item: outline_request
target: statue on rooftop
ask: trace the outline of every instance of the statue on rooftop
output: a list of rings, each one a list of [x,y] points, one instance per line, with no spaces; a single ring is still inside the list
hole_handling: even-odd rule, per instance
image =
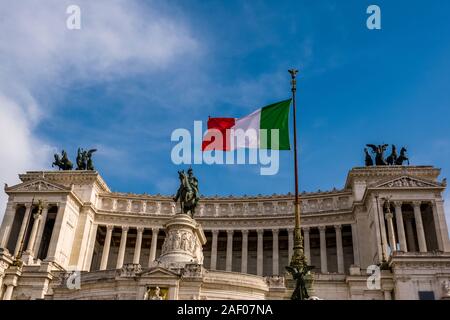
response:
[[[98,150],[96,149],[91,149],[87,151],[82,149],[83,148],[78,148],[76,161],[77,163],[77,170],[95,170],[93,165],[92,154]]]
[[[61,158],[58,154],[54,154],[54,159],[56,160],[52,163],[52,167],[57,166],[59,170],[71,170],[73,169],[73,165],[71,161],[68,158],[67,154],[65,150],[62,150],[61,154]]]

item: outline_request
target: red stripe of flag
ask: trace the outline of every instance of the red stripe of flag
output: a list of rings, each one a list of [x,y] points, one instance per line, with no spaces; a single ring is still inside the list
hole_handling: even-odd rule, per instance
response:
[[[227,130],[234,126],[236,119],[234,118],[209,118],[207,124],[208,129],[204,136],[202,143],[202,151],[221,150],[226,151],[230,151],[230,131],[227,132]],[[217,130],[221,132],[223,138],[223,142],[215,141],[215,135],[209,130],[213,129]]]

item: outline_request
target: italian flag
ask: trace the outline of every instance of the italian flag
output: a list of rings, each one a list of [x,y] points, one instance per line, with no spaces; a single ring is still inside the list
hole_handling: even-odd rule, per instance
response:
[[[205,151],[217,150],[228,151],[240,148],[274,149],[281,150],[290,150],[289,135],[289,127],[288,123],[291,98],[280,102],[274,103],[259,109],[248,115],[242,118],[209,118],[207,125],[208,129],[202,141],[202,150]],[[272,140],[272,129],[278,129],[278,143]],[[244,132],[246,135],[245,139],[239,139],[235,137],[237,132]]]

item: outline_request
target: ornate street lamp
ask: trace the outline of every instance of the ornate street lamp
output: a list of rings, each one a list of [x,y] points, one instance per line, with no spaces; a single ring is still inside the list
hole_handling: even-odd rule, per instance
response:
[[[310,298],[313,280],[313,276],[310,272],[314,267],[308,265],[307,259],[304,254],[303,239],[301,233],[301,227],[300,206],[298,188],[298,176],[297,153],[296,113],[296,77],[298,70],[293,69],[288,70],[291,76],[291,85],[293,108],[294,136],[294,165],[295,187],[295,200],[294,198],[295,216],[294,239],[293,254],[289,266],[286,267],[287,271],[290,272],[293,278],[296,282],[295,288],[291,297],[292,300],[305,300]]]

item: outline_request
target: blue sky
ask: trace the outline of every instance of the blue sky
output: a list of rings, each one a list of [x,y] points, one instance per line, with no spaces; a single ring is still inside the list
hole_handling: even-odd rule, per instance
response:
[[[94,164],[113,191],[171,195],[177,188],[177,171],[183,167],[172,165],[170,133],[177,128],[193,129],[193,120],[206,120],[208,116],[243,117],[261,106],[291,97],[288,68],[300,68],[298,83],[298,122],[300,190],[313,191],[343,187],[347,173],[352,167],[364,165],[363,147],[367,143],[407,146],[412,165],[433,165],[442,168],[442,178],[450,172],[449,108],[450,94],[450,21],[447,16],[450,9],[450,1],[424,1],[209,1],[49,1],[33,2],[11,4],[0,24],[0,66],[4,73],[0,76],[3,123],[9,126],[8,135],[22,137],[3,140],[3,155],[8,161],[0,168],[4,181],[12,184],[18,173],[27,170],[49,169],[53,152],[66,148],[73,161],[78,147],[97,148]],[[194,170],[200,181],[201,193],[205,195],[227,195],[287,193],[293,190],[293,152],[281,152],[280,172],[274,176],[259,176],[259,165],[195,165]],[[82,30],[65,30],[65,10],[68,4],[77,4],[81,7]],[[372,3],[381,7],[382,30],[366,29],[366,9]]]

